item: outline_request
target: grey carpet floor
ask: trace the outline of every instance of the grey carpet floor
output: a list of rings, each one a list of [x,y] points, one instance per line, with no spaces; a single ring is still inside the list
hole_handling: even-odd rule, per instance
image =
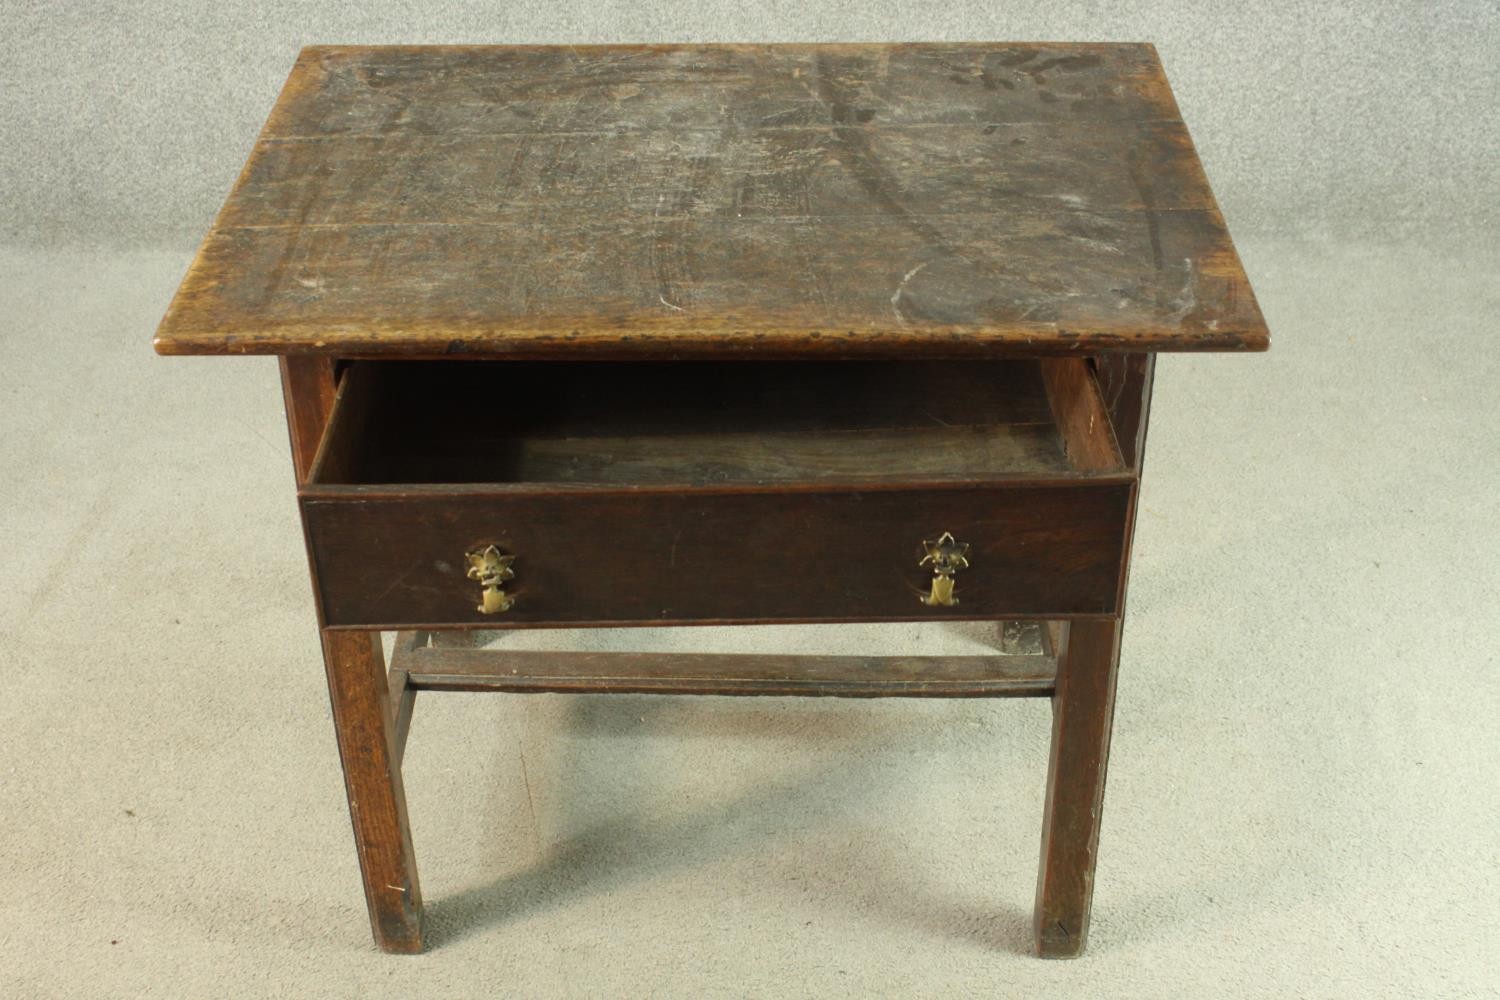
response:
[[[1049,713],[1043,703],[438,696],[419,698],[405,770],[433,949],[419,958],[380,957],[370,946],[317,651],[273,361],[155,358],[147,343],[188,255],[0,253],[0,996],[39,996],[799,996],[1456,997],[1500,994],[1500,678],[1500,374],[1498,258],[1391,247],[1245,242],[1241,246],[1274,334],[1264,356],[1166,357],[1159,369],[1131,593],[1090,955],[1074,963],[1043,963],[1027,956]]]

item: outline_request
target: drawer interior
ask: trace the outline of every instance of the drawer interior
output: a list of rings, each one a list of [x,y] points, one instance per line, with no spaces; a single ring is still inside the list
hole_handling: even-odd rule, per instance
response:
[[[1040,362],[1031,359],[985,362],[869,363],[680,362],[591,364],[460,361],[352,361],[343,370],[334,409],[311,478],[313,484],[538,483],[611,486],[965,480],[1074,473]]]

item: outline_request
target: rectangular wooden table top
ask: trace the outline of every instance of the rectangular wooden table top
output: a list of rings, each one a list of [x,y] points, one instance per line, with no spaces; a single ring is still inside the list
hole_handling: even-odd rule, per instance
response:
[[[155,348],[165,354],[463,355],[538,359],[814,356],[864,358],[1112,351],[1255,350],[1267,347],[1267,329],[1151,45],[967,44],[524,47],[316,47],[303,50],[237,184],[207,236],[158,331]]]

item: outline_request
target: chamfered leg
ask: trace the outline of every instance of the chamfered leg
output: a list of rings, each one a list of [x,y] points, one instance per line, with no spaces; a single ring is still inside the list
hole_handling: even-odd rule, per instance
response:
[[[422,950],[422,905],[408,820],[387,676],[378,632],[323,630],[323,648],[334,719],[355,838],[374,939],[383,951],[413,954]]]
[[[1120,623],[1119,619],[1079,620],[1066,626],[1058,659],[1057,685],[1053,697],[1053,728],[1034,922],[1036,952],[1043,958],[1077,957],[1084,951],[1091,905],[1101,812],[1112,723],[1119,649]]]

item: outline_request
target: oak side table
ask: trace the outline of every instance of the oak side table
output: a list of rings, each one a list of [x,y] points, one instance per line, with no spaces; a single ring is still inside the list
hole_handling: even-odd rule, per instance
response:
[[[1087,931],[1129,556],[1156,352],[1265,350],[1269,335],[1152,46],[1138,44],[907,44],[548,47],[319,47],[303,49],[246,165],[158,328],[160,353],[279,356],[301,509],[337,735],[374,938],[388,952],[422,948],[422,907],[400,766],[417,691],[1051,697],[1054,718],[1035,916],[1038,954],[1079,955]],[[1006,621],[995,655],[887,657],[498,652],[433,640],[447,629],[926,620]],[[379,630],[399,632],[388,671]]]

